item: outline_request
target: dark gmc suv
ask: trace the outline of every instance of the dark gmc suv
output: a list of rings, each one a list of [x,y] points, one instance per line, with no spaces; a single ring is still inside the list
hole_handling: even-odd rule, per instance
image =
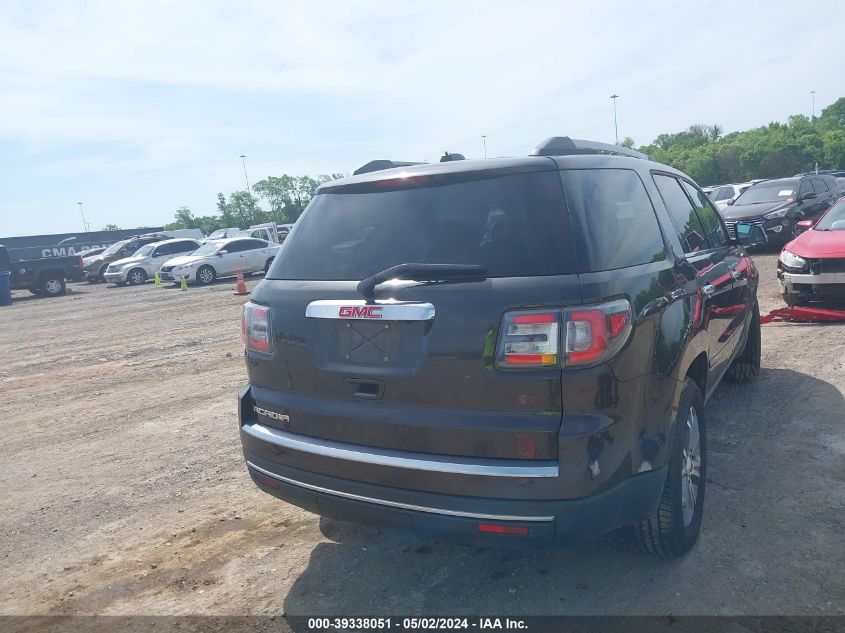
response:
[[[240,392],[240,434],[249,473],[262,490],[323,516],[411,529],[421,537],[575,543],[630,524],[642,548],[662,556],[680,556],[695,542],[701,522],[707,460],[704,403],[723,376],[742,382],[753,380],[759,370],[760,336],[756,293],[759,272],[741,246],[766,241],[760,229],[738,224],[739,242],[730,239],[712,203],[686,175],[624,148],[556,136],[524,158],[452,161],[371,172],[322,185],[286,241],[283,249],[245,307],[243,329],[250,384]]]

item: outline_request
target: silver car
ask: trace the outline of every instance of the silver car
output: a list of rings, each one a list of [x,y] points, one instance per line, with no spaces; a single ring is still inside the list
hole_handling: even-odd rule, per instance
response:
[[[107,282],[122,285],[128,283],[132,285],[139,285],[144,283],[158,272],[162,265],[175,256],[188,254],[197,250],[201,245],[197,240],[176,238],[148,244],[142,247],[130,257],[118,260],[108,265],[104,277]]]
[[[182,279],[204,285],[210,284],[219,277],[233,276],[239,271],[245,274],[266,271],[278,252],[280,245],[256,238],[239,237],[205,243],[192,254],[171,259],[162,266],[160,275],[163,280],[178,282]]]

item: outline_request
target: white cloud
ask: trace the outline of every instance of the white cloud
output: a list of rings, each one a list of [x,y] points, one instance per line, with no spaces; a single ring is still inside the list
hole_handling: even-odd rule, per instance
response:
[[[0,6],[0,153],[17,184],[0,205],[0,217],[25,232],[45,229],[19,209],[48,208],[82,196],[103,208],[102,222],[142,222],[151,213],[164,221],[180,203],[211,211],[216,193],[243,187],[237,154],[246,152],[253,180],[275,172],[310,173],[348,170],[374,156],[435,160],[444,149],[479,156],[482,134],[487,134],[490,155],[523,154],[547,135],[558,134],[613,140],[611,92],[619,93],[620,134],[642,142],[697,122],[718,122],[730,131],[809,110],[809,89],[816,89],[819,108],[844,94],[845,84],[834,47],[845,25],[838,1],[818,1],[804,23],[789,2],[726,3],[520,2],[265,2],[231,3],[191,0],[180,2],[19,2]]]

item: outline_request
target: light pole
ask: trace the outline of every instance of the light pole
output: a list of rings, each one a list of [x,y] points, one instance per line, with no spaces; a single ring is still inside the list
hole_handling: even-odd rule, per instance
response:
[[[812,96],[812,110],[811,123],[815,118],[815,90],[811,90],[810,92]]]
[[[246,191],[249,192],[250,188],[247,174],[247,170],[246,166],[245,161],[246,156],[242,154],[240,157],[242,160],[245,178],[246,186]]]
[[[614,116],[615,139],[615,143],[617,146],[619,142],[618,139],[618,135],[617,112],[617,105],[616,101],[619,95],[613,94],[609,97],[613,100]]]
[[[483,149],[483,157],[487,159],[487,147],[486,140],[487,136],[486,135],[482,135]]]
[[[89,226],[85,219],[83,208],[83,204],[82,202],[78,202],[79,209],[82,217],[84,230],[87,232],[89,231]]]

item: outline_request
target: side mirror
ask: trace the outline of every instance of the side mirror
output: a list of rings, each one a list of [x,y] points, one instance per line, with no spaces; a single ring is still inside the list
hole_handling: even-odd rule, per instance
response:
[[[812,220],[803,220],[796,223],[796,227],[802,232],[812,228],[814,223]]]
[[[761,226],[742,223],[735,224],[736,238],[736,242],[742,246],[748,247],[766,244],[768,240],[764,230]]]
[[[217,252],[217,256],[220,257],[221,257],[225,254],[229,254],[227,250],[221,250]]]
[[[727,205],[730,206],[734,205],[735,201],[735,199],[730,199],[727,201]]]
[[[800,199],[801,201],[815,199],[817,198],[817,194],[814,192],[808,192],[804,194],[803,194]]]

